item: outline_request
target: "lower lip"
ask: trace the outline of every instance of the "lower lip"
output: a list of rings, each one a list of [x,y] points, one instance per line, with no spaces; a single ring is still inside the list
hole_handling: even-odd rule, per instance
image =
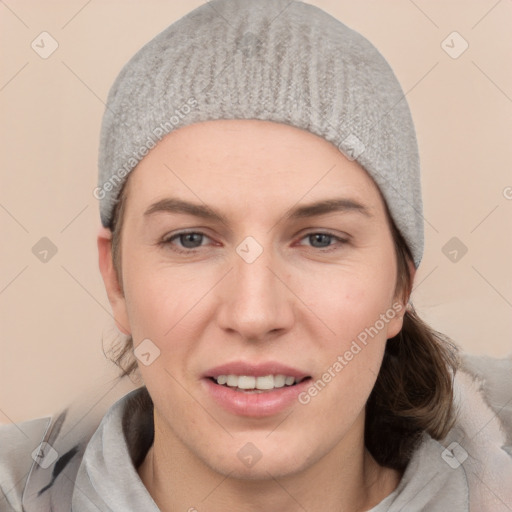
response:
[[[274,415],[284,410],[297,400],[298,395],[309,385],[311,379],[307,379],[293,386],[286,386],[269,391],[265,391],[261,393],[252,393],[240,391],[236,391],[232,388],[217,384],[212,380],[206,377],[203,381],[208,392],[215,402],[229,412],[237,415],[251,417],[261,417]]]

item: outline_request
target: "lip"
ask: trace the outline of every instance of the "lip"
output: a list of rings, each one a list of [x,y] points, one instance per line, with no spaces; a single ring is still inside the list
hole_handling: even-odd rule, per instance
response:
[[[299,394],[310,385],[311,379],[306,379],[292,386],[286,386],[261,393],[240,392],[226,386],[216,384],[211,378],[220,375],[245,375],[256,376],[275,375],[279,374],[294,377],[298,379],[303,379],[310,376],[301,370],[275,362],[270,362],[254,364],[238,361],[214,367],[205,372],[201,380],[207,394],[215,403],[226,411],[234,415],[254,418],[271,416],[280,413],[296,402]]]
[[[256,364],[240,361],[236,361],[214,367],[210,369],[203,374],[203,378],[216,377],[220,375],[245,375],[258,377],[261,376],[282,374],[280,375],[291,376],[300,379],[309,376],[309,374],[295,368],[276,362],[267,362]]]

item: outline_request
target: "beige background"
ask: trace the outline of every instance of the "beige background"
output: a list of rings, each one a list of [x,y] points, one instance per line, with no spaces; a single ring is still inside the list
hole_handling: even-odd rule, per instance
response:
[[[104,358],[101,339],[110,340],[116,332],[97,265],[95,238],[100,223],[97,202],[91,193],[96,185],[96,159],[100,123],[109,87],[126,60],[147,41],[185,13],[200,5],[201,1],[83,0],[50,1],[6,0],[0,3],[0,45],[2,52],[0,85],[2,186],[0,190],[0,220],[2,228],[2,257],[0,281],[1,341],[0,370],[0,424],[51,414],[82,396],[95,396],[110,402],[132,387],[130,381],[115,386],[115,367]],[[449,335],[468,352],[502,356],[512,352],[512,177],[511,173],[512,109],[512,36],[512,4],[509,0],[435,1],[318,0],[312,2],[369,38],[390,62],[406,92],[417,129],[423,173],[426,251],[416,279],[413,301],[422,316],[437,329]],[[60,46],[51,56],[44,60],[30,46],[43,30],[49,32]],[[444,51],[440,43],[456,30],[470,47],[455,60]],[[44,236],[57,246],[57,253],[44,264],[32,253],[33,246]],[[469,249],[458,262],[451,262],[441,249],[455,236]],[[462,42],[453,36],[446,41],[454,52]]]

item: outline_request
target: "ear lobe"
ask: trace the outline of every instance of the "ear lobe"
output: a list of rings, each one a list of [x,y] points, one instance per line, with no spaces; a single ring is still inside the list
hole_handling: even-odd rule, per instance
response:
[[[401,330],[403,326],[403,317],[405,313],[405,306],[400,303],[401,309],[397,311],[395,317],[390,320],[387,327],[387,331],[386,338],[389,339],[395,337]],[[399,303],[394,303],[395,305]]]
[[[103,280],[108,298],[113,311],[114,318],[117,328],[123,333],[127,335],[131,334],[129,327],[128,317],[126,309],[126,301],[119,282],[117,276],[113,263],[112,256],[112,233],[108,228],[101,227],[97,237],[97,242],[99,263],[99,267]]]

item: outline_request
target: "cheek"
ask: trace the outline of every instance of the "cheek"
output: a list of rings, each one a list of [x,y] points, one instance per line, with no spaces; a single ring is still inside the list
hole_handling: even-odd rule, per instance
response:
[[[392,268],[395,262],[384,254],[379,261],[365,262],[349,262],[339,265],[317,266],[314,271],[289,272],[287,279],[295,295],[300,298],[295,307],[304,312],[297,316],[297,322],[304,325],[317,345],[322,344],[321,339],[326,340],[322,352],[331,356],[333,352],[349,350],[351,341],[359,337],[364,342],[365,332],[377,323],[380,316],[390,310],[393,300],[395,271],[382,272],[381,268]],[[219,271],[203,268],[202,273],[193,265],[170,269],[158,264],[149,266],[147,258],[139,257],[132,251],[132,260],[126,262],[124,285],[127,311],[135,342],[148,338],[163,342],[179,335],[181,339],[186,339],[186,332],[197,330],[207,318],[214,318],[216,309],[221,305],[210,302],[213,295],[205,296],[218,280]],[[381,321],[377,326],[382,338],[392,326],[388,320],[383,326]],[[320,338],[318,332],[322,324],[328,328]]]
[[[139,364],[139,369],[146,384],[150,387],[151,383],[158,389],[166,389],[175,384],[169,377],[173,376],[181,381],[190,370],[189,362],[197,356],[198,344],[204,330],[210,319],[213,310],[207,296],[208,291],[215,285],[216,280],[211,271],[205,278],[199,277],[197,272],[190,268],[173,269],[160,265],[150,265],[147,258],[134,259],[130,266],[131,273],[127,276],[125,288],[126,308],[130,323],[136,356],[138,344],[148,338],[157,348],[158,358],[149,365]]]
[[[132,327],[132,335],[135,341],[145,338],[160,338],[164,332],[172,327],[168,309],[171,304],[169,297],[169,291],[165,292],[167,288],[161,280],[154,279],[149,275],[139,272],[126,281],[125,290],[127,313],[130,319],[130,323]]]
[[[199,284],[198,279],[193,270],[185,267],[172,269],[167,266],[150,254],[133,250],[130,254],[130,259],[126,258],[124,286],[127,312],[132,328],[132,335],[136,341],[145,338],[153,338],[157,340],[161,340],[172,335],[179,326],[187,321],[187,317],[193,305],[197,303],[204,294],[204,286]]]
[[[374,326],[385,339],[388,330],[393,328],[393,321],[396,316],[396,311],[392,308],[395,279],[395,271],[389,271],[385,272],[379,269],[391,267],[365,266],[358,269],[350,268],[331,271],[329,277],[318,281],[311,280],[309,289],[314,290],[311,295],[315,310],[335,334],[335,338],[340,342],[339,348],[359,336],[364,341],[364,334],[369,328],[376,337]]]
[[[317,429],[317,418],[328,415],[330,424],[326,429],[325,444],[332,437],[341,438],[351,427],[361,413],[373,388],[381,366],[388,336],[387,334],[395,313],[390,307],[389,294],[382,288],[380,296],[366,286],[357,287],[354,280],[352,290],[344,293],[325,293],[333,299],[323,304],[322,317],[336,335],[322,340],[317,346],[318,371],[310,385],[299,398],[299,402],[304,408],[302,419],[305,430]],[[389,319],[385,316],[387,311]]]
[[[384,256],[380,264],[376,264],[342,269],[337,272],[331,270],[329,278],[309,282],[310,298],[319,317],[332,333],[328,337],[318,337],[311,333],[311,338],[317,340],[321,374],[319,380],[307,394],[312,397],[321,392],[333,406],[341,401],[355,410],[363,405],[374,384],[380,368],[387,339],[395,335],[399,321],[397,311],[393,307],[393,298],[396,274],[393,270],[394,260]],[[324,394],[323,389],[328,387],[329,391]],[[386,272],[381,270],[386,268],[392,269]]]

